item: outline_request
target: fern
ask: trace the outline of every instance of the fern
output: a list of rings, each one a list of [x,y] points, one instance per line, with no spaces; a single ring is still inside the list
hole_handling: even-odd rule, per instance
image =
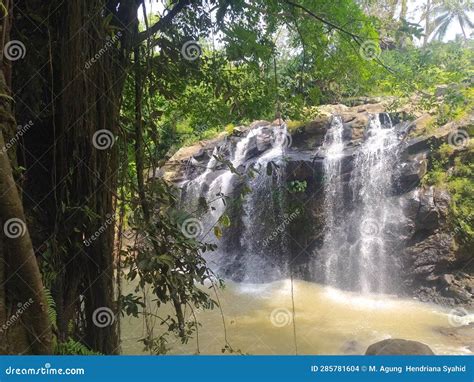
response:
[[[101,353],[95,352],[91,350],[81,343],[70,338],[66,342],[58,343],[55,348],[55,354],[58,355],[101,355]]]
[[[57,330],[57,320],[56,305],[53,297],[50,290],[46,288],[44,288],[44,292],[46,299],[47,305],[47,309],[48,317],[52,325],[53,329]]]
[[[58,355],[100,355],[100,353],[95,352],[91,350],[81,343],[70,338],[65,342],[56,343],[57,339],[55,337],[55,348],[54,353]],[[57,319],[56,304],[50,290],[44,287],[44,292],[46,299],[47,305],[47,309],[48,317],[52,325],[53,329],[57,330]]]

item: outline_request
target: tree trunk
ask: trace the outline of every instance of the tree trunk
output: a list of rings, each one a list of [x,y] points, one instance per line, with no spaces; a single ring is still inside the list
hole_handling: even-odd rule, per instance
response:
[[[462,21],[461,16],[458,16],[459,20],[459,24],[460,24],[464,39],[465,43],[466,42],[468,38],[467,37],[467,33],[466,33],[463,20]]]
[[[398,4],[398,0],[391,0],[389,15],[389,19],[392,20],[395,18],[396,9]]]
[[[408,0],[402,0],[401,4],[401,8],[400,19],[406,20],[408,11],[408,3],[407,5]]]
[[[432,5],[431,0],[427,0],[425,15],[425,34],[423,44],[424,47],[428,43],[429,37],[431,33],[431,23],[430,19],[431,13],[431,7]]]
[[[21,199],[13,175],[10,160],[7,154],[3,132],[9,129],[15,124],[10,107],[10,101],[4,96],[8,93],[3,72],[0,72],[0,92],[3,96],[0,101],[0,188],[0,215],[2,222],[2,233],[6,236],[5,241],[7,251],[6,262],[8,269],[8,278],[15,278],[15,291],[18,301],[24,304],[32,299],[31,303],[22,315],[22,319],[28,328],[29,336],[29,347],[21,352],[39,354],[52,354],[52,333],[47,311],[47,304],[42,281],[26,222]]]

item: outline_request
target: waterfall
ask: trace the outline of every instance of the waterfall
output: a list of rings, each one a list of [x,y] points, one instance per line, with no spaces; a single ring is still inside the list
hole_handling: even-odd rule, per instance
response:
[[[221,216],[225,209],[225,205],[221,198],[217,197],[218,194],[229,196],[232,191],[232,184],[236,176],[228,167],[221,175],[220,175],[215,178],[210,185],[206,197],[213,217],[218,219]],[[244,164],[248,154],[248,150],[252,139],[257,139],[262,132],[263,127],[251,129],[246,136],[237,143],[231,159],[231,163],[234,168],[237,169]]]
[[[283,155],[288,144],[288,133],[285,123],[275,127],[267,124],[250,129],[247,134],[234,145],[230,147],[230,161],[233,167],[242,173],[251,164],[259,173],[249,181],[252,191],[242,207],[242,229],[243,233],[241,239],[242,246],[249,254],[240,254],[244,267],[248,268],[248,278],[255,281],[255,277],[251,276],[252,262],[256,261],[259,253],[259,238],[254,235],[260,225],[259,216],[255,213],[261,206],[264,198],[265,202],[274,205],[273,201],[268,200],[274,187],[280,188],[282,180],[281,173],[270,178],[266,173],[266,166],[271,161],[279,162]],[[231,200],[234,187],[234,182],[239,177],[228,168],[216,170],[219,164],[215,157],[218,153],[215,147],[203,173],[185,183],[183,189],[182,198],[184,206],[189,212],[198,210],[199,205],[198,200],[205,198],[208,210],[198,215],[202,225],[202,231],[209,234],[201,239],[221,245],[226,239],[226,234],[220,241],[214,237],[212,228],[226,210],[228,203],[224,203],[223,198]],[[222,263],[229,262],[229,257],[219,248],[213,256],[218,263]],[[280,207],[276,206],[272,209],[275,213],[275,220],[281,216]],[[260,155],[254,158],[256,149]],[[267,228],[273,229],[273,225]]]
[[[279,279],[287,275],[287,269],[288,259],[286,255],[288,247],[284,233],[275,233],[278,226],[285,218],[285,202],[282,191],[284,190],[284,163],[282,159],[289,144],[288,140],[289,136],[286,125],[282,124],[273,130],[270,138],[272,147],[258,158],[254,166],[257,170],[258,174],[249,185],[252,191],[247,197],[243,207],[243,223],[244,227],[241,239],[241,246],[245,253],[244,266],[244,276],[243,281],[254,282],[259,282]],[[266,168],[272,161],[279,167],[279,171],[274,171],[270,177],[266,172]],[[260,132],[259,139],[266,141],[269,137]]]
[[[214,171],[217,164],[216,156],[218,153],[217,147],[215,147],[206,165],[206,167],[203,173],[199,175],[195,178],[186,182],[184,186],[186,193],[186,199],[189,201],[196,201],[199,197],[202,191],[203,186],[205,183],[208,176]]]
[[[344,234],[339,228],[342,217],[342,204],[344,200],[344,193],[343,183],[341,177],[341,163],[343,156],[344,145],[343,140],[343,131],[344,127],[340,116],[334,116],[330,126],[325,136],[322,147],[322,151],[324,155],[324,201],[325,223],[323,251],[326,255],[326,259],[323,270],[325,274],[326,283],[332,284],[338,277],[337,270],[338,266],[339,240]]]
[[[367,137],[355,160],[352,182],[353,200],[354,206],[360,206],[355,218],[359,221],[358,231],[360,236],[358,250],[360,259],[359,266],[359,286],[363,292],[374,291],[385,291],[389,280],[387,276],[389,264],[387,243],[385,237],[390,224],[395,223],[399,212],[391,202],[390,195],[392,188],[392,176],[397,159],[396,152],[399,141],[388,114],[380,114],[371,117],[367,131]]]
[[[397,268],[391,252],[395,247],[394,243],[399,238],[398,231],[404,220],[402,209],[391,196],[394,185],[394,172],[398,159],[398,149],[400,140],[388,114],[371,115],[362,139],[354,142],[346,135],[347,131],[341,116],[333,116],[321,146],[324,193],[315,196],[323,217],[322,241],[317,244],[318,255],[314,257],[314,271],[310,278],[341,289],[364,292],[381,292],[392,291]],[[209,255],[219,271],[233,280],[252,282],[270,281],[288,277],[294,249],[288,231],[288,203],[296,197],[289,194],[286,184],[288,176],[285,157],[290,138],[285,123],[278,126],[267,124],[255,126],[241,139],[228,141],[228,160],[236,170],[244,175],[251,167],[255,177],[247,177],[247,185],[251,190],[243,200],[233,198],[234,188],[243,186],[243,179],[214,159],[218,152],[215,148],[202,173],[186,184],[184,198],[206,200],[208,209],[199,216],[205,233],[210,232],[209,236],[201,239],[218,244],[218,250]],[[212,234],[212,228],[224,213],[231,215],[232,227],[218,239]],[[306,218],[310,218],[312,209],[308,208]],[[221,199],[226,197],[228,204]]]
[[[350,182],[343,182],[341,175],[341,162],[343,157],[342,124],[339,118],[335,118],[327,133],[323,148],[326,154],[324,161],[325,181],[324,215],[326,228],[321,252],[323,256],[325,280],[327,284],[346,289],[357,290],[364,292],[384,292],[391,288],[390,283],[394,276],[392,271],[393,263],[390,251],[390,238],[404,218],[400,207],[391,200],[393,171],[396,164],[399,141],[388,114],[370,115],[369,123],[365,131],[365,138],[354,154]]]

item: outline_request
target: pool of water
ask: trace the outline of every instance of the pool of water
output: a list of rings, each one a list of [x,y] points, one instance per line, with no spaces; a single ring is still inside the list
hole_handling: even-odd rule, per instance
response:
[[[400,338],[420,341],[431,347],[436,354],[472,354],[474,337],[453,333],[457,327],[472,320],[474,315],[453,320],[449,309],[408,299],[385,295],[363,295],[325,287],[311,282],[293,281],[294,315],[292,305],[291,280],[283,280],[267,284],[242,284],[227,282],[225,289],[217,291],[222,307],[209,311],[199,311],[195,313],[200,324],[199,335],[185,344],[170,336],[168,344],[171,354],[221,354],[225,343],[225,337],[234,350],[250,354],[332,354],[363,354],[370,344],[388,338]],[[123,354],[143,354],[143,344],[136,341],[145,335],[144,319],[124,317],[122,321]],[[172,312],[169,307],[163,307],[157,312],[162,317]],[[157,336],[163,328],[156,319],[155,332]],[[224,331],[223,316],[226,329]]]

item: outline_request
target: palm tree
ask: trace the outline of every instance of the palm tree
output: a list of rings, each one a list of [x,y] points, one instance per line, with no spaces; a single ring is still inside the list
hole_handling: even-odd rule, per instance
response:
[[[446,34],[448,27],[455,21],[459,22],[465,40],[467,40],[466,25],[470,28],[474,28],[474,24],[470,17],[469,12],[474,11],[474,0],[445,0],[434,8],[432,12],[435,18],[433,21],[433,39],[443,40]]]

